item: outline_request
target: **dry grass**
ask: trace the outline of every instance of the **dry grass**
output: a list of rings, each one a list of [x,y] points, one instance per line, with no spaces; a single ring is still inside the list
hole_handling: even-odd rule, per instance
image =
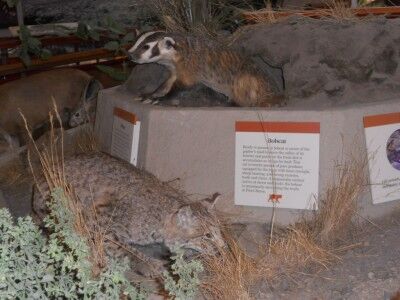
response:
[[[258,268],[256,260],[253,259],[245,254],[233,237],[227,230],[224,235],[227,245],[225,248],[220,248],[219,251],[220,255],[216,256],[209,256],[203,257],[203,262],[207,274],[203,280],[202,285],[202,292],[207,299],[239,299],[243,300],[247,299],[251,299],[249,289],[259,275],[260,269]]]
[[[275,238],[271,247],[271,254],[263,258],[262,264],[273,270],[277,277],[282,275],[281,272],[284,274],[290,274],[305,268],[321,267],[327,269],[329,265],[338,260],[340,258],[334,252],[321,245],[315,240],[313,232],[307,226],[296,225],[298,226],[289,227],[285,233]]]
[[[275,14],[276,11],[272,9],[271,5],[269,2],[266,7],[259,12],[263,12],[261,13],[254,13],[254,11],[251,12],[253,13],[251,16],[251,21],[257,23],[272,24],[276,23],[280,20],[282,20],[283,19],[278,19]]]
[[[311,219],[305,219],[291,226],[282,234],[278,234],[272,244],[272,254],[281,267],[285,267],[285,272],[289,272],[297,269],[306,268],[328,268],[330,264],[340,259],[341,252],[357,244],[350,242],[350,236],[355,227],[355,221],[358,216],[357,202],[367,186],[366,173],[366,169],[368,165],[368,158],[364,157],[360,158],[352,155],[349,159],[340,161],[336,163],[336,173],[331,183],[319,200],[319,209],[315,213]]]
[[[356,20],[357,18],[353,11],[349,5],[349,4],[344,1],[338,0],[326,0],[326,4],[328,8],[328,14],[327,16],[334,19],[338,21],[349,20]]]
[[[191,32],[195,32],[203,30],[207,31],[204,24],[206,23],[205,21],[208,17],[208,15],[196,16],[192,14],[194,10],[191,6],[191,1],[185,0],[174,0],[170,1],[166,0],[154,0],[149,2],[149,6],[152,12],[159,17],[162,24],[167,31],[182,33]]]
[[[74,152],[79,153],[86,153],[95,152],[99,151],[99,145],[98,140],[94,132],[94,130],[91,124],[86,124],[89,126],[83,126],[79,130],[74,137],[73,146]]]
[[[247,11],[249,20],[255,23],[260,23],[271,24],[279,22],[284,20],[293,15],[295,15],[306,18],[309,17],[309,12],[313,18],[320,18],[318,19],[327,18],[332,19],[340,22],[345,20],[349,21],[354,21],[359,19],[349,5],[345,1],[337,0],[326,0],[325,3],[326,9],[314,9],[309,11],[299,10],[295,10],[287,9],[277,11],[281,12],[288,13],[283,16],[277,17],[276,12],[278,12],[271,9],[273,8],[267,6],[266,8],[258,11]]]
[[[354,221],[357,216],[357,200],[367,186],[365,173],[369,159],[352,156],[336,163],[336,173],[330,185],[319,201],[319,210],[309,219],[305,219],[287,228],[274,233],[272,241],[268,241],[267,233],[263,242],[263,255],[258,259],[253,259],[247,256],[231,235],[227,235],[228,248],[220,249],[220,256],[206,257],[204,261],[207,273],[203,286],[203,292],[212,299],[251,299],[250,291],[252,286],[263,280],[270,282],[275,282],[284,276],[290,277],[299,272],[316,272],[322,269],[327,269],[331,265],[339,260],[344,251],[360,245],[348,239],[350,233],[355,226]]]
[[[368,157],[357,157],[353,155],[346,161],[336,162],[336,173],[332,184],[327,189],[325,193],[320,200],[320,207],[311,224],[310,224],[320,243],[324,245],[333,244],[339,240],[344,239],[352,226],[358,210],[357,201],[360,196],[365,190],[367,183],[366,173],[368,165]]]
[[[225,0],[211,0],[207,1],[197,0],[149,0],[148,5],[153,15],[160,19],[162,25],[167,31],[181,33],[188,33],[213,38],[217,36],[219,30],[227,29],[233,27],[237,27],[237,23],[241,21],[241,6],[248,7],[250,6],[248,1],[238,1],[234,2]]]
[[[0,168],[0,184],[7,187],[11,187],[16,186],[24,182],[29,181],[30,177],[31,177],[24,167],[22,162],[19,157],[19,156],[7,163],[2,165]]]
[[[48,185],[50,192],[56,188],[62,188],[68,200],[66,204],[68,209],[71,210],[74,216],[74,230],[88,242],[91,250],[90,258],[92,262],[92,271],[94,276],[98,275],[102,268],[106,267],[106,257],[104,251],[105,232],[96,226],[95,214],[91,213],[84,213],[81,203],[74,193],[73,188],[67,183],[64,164],[64,136],[62,127],[61,129],[61,138],[56,135],[55,122],[62,123],[54,101],[54,106],[53,108],[54,112],[49,114],[50,123],[49,144],[41,147],[35,142],[30,131],[26,120],[23,114],[20,114],[24,120],[26,129],[31,142],[33,150],[38,158],[41,168],[40,174],[38,175],[32,162],[31,158],[31,154],[28,150],[28,159],[33,176],[36,184],[38,176],[44,176]],[[39,190],[43,196],[46,194]],[[54,118],[53,113],[56,117]]]

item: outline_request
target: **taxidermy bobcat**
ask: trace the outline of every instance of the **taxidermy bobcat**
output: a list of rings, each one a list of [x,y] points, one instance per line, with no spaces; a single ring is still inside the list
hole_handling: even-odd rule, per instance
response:
[[[213,208],[213,204],[206,200],[193,203],[187,203],[183,195],[146,172],[141,171],[126,163],[102,153],[91,153],[89,154],[81,154],[70,157],[65,160],[65,171],[67,179],[83,206],[85,211],[91,211],[90,207],[95,206],[100,226],[107,229],[107,233],[110,238],[127,248],[140,252],[152,263],[166,253],[148,254],[151,248],[163,249],[171,251],[176,247],[203,254],[216,254],[218,248],[225,245]],[[33,199],[33,212],[42,220],[46,213],[46,201],[49,195],[48,187],[44,179],[39,179]],[[110,256],[119,256],[112,247],[108,248]]]

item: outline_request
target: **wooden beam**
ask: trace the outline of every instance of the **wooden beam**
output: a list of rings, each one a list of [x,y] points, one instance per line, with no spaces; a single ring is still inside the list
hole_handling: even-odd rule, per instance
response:
[[[98,41],[81,39],[74,35],[70,35],[66,36],[48,36],[38,37],[40,40],[43,46],[58,45],[76,44],[80,44],[90,42],[94,44],[99,43]],[[16,48],[20,45],[20,41],[18,37],[8,37],[6,38],[0,38],[0,49]],[[100,42],[106,42],[110,40],[106,35],[100,35]],[[136,30],[131,28],[126,32],[134,32],[136,36]]]
[[[95,50],[84,51],[75,53],[71,53],[53,56],[46,60],[36,59],[32,59],[32,65],[28,68],[20,61],[14,61],[8,64],[4,65],[0,65],[0,76],[18,73],[26,71],[30,71],[38,69],[49,68],[71,64],[88,61],[95,60],[96,62],[100,59],[117,60],[123,60],[127,58],[124,56],[115,56],[114,52],[103,49],[93,49]]]

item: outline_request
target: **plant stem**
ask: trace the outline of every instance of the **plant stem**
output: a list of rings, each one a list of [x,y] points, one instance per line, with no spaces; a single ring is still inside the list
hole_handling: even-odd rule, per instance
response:
[[[269,250],[268,248],[269,253],[271,253],[271,249],[272,245],[273,234],[275,219],[276,204],[274,201],[273,204],[272,215],[271,226],[269,242]]]

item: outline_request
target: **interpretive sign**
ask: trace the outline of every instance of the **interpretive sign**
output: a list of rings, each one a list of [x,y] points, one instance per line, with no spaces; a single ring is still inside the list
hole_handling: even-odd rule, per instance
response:
[[[367,150],[369,155],[369,164],[370,184],[373,203],[376,204],[400,199],[400,112],[394,113],[369,116],[364,116],[364,124]]]
[[[113,112],[114,116],[113,125],[111,147],[111,155],[112,155],[127,161],[136,166],[137,162],[138,150],[139,143],[140,123],[135,114],[132,113],[117,107],[115,107]]]
[[[319,146],[320,124],[316,122],[236,122],[235,185],[235,204],[240,205],[270,207],[274,206],[282,208],[307,209],[317,209],[319,169]]]

